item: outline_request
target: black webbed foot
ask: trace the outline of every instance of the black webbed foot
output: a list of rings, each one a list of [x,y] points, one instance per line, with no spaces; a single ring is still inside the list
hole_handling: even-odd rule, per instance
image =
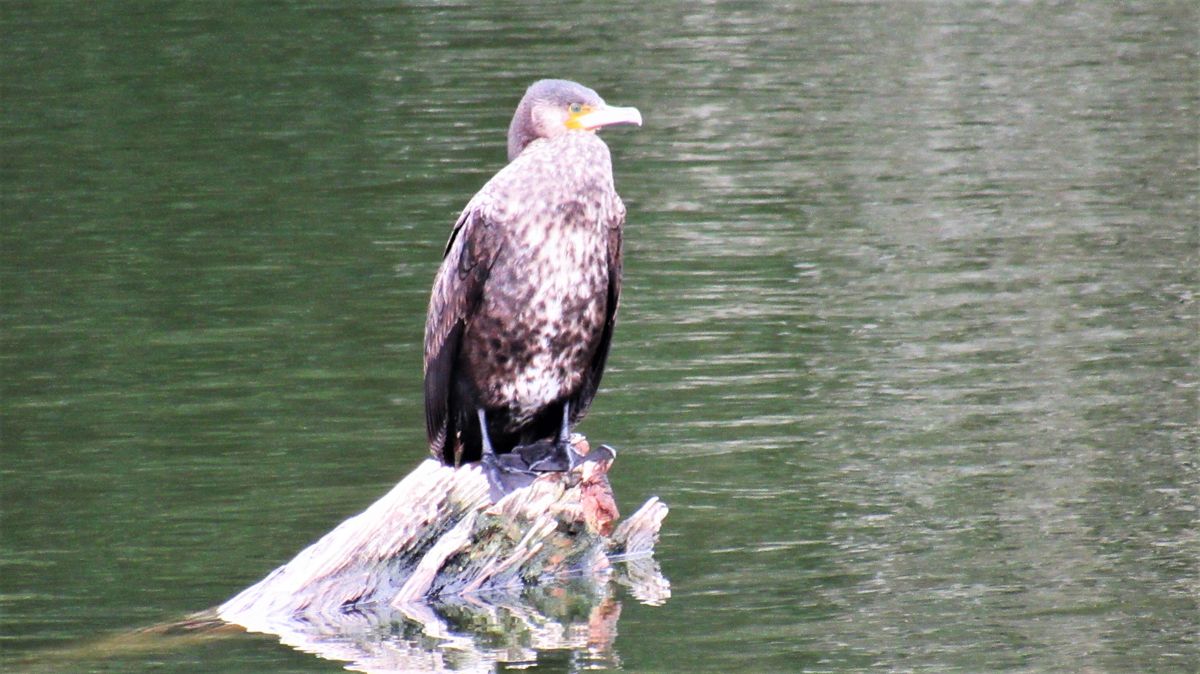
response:
[[[597,447],[592,449],[586,456],[582,457],[578,463],[590,461],[609,462],[614,461],[617,454],[616,449],[606,444],[602,444]]]
[[[481,459],[483,470],[488,480],[490,497],[493,503],[497,502],[506,495],[516,490],[530,485],[538,475],[530,470],[519,455],[511,454],[497,455],[493,453],[484,453]]]
[[[527,464],[531,470],[538,472],[567,472],[573,470],[580,462],[583,457],[575,450],[570,440],[569,417],[570,401],[564,401],[562,409],[562,418],[559,432],[556,438],[543,440],[522,447],[527,453]]]
[[[532,483],[537,476],[529,470],[528,465],[521,456],[513,453],[501,455],[496,454],[488,437],[485,411],[481,407],[477,411],[481,432],[481,463],[489,484],[489,494],[493,503],[497,502],[506,495]]]
[[[530,470],[538,473],[547,472],[567,472],[571,470],[584,458],[575,451],[570,442],[564,442],[546,439],[531,444],[518,447],[515,451],[520,451],[525,458]]]

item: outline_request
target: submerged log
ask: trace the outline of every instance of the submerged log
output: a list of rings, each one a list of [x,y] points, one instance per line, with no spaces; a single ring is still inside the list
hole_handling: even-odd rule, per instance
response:
[[[297,619],[310,624],[372,607],[399,611],[418,618],[424,603],[444,604],[494,595],[514,595],[531,586],[544,586],[573,577],[609,577],[612,560],[650,556],[668,507],[653,497],[616,529],[617,510],[607,478],[612,459],[586,461],[569,473],[548,473],[492,504],[486,477],[476,464],[455,469],[427,459],[367,511],[349,519],[259,582],[219,606],[218,617],[251,630],[279,634],[294,629]],[[665,581],[651,568],[649,583],[636,582],[635,597],[653,603],[670,595]],[[577,434],[571,438],[579,454],[588,454],[587,440]]]

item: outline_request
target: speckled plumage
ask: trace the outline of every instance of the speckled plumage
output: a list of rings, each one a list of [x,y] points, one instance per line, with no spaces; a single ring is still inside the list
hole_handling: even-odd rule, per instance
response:
[[[555,434],[561,423],[563,402],[569,402],[571,424],[584,417],[599,384],[612,336],[621,283],[622,237],[625,209],[614,188],[609,150],[593,132],[576,130],[517,146],[518,155],[476,194],[457,220],[433,288],[425,334],[425,387],[427,428],[432,455],[453,465],[480,459],[481,445],[476,409],[481,408],[487,413],[489,438],[498,454]]]

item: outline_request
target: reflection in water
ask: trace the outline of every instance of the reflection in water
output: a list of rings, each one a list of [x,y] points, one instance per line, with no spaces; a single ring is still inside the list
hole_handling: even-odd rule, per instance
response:
[[[532,587],[514,596],[477,595],[439,604],[411,603],[395,607],[365,604],[343,612],[302,615],[246,625],[253,631],[277,635],[283,644],[330,659],[349,663],[347,669],[366,672],[450,671],[491,672],[499,662],[513,667],[537,663],[539,652],[569,651],[570,671],[621,665],[614,644],[622,606],[610,581],[581,578],[555,587]],[[653,558],[643,558],[619,563],[614,568],[614,582],[628,586],[633,595],[645,603],[662,603],[670,594]]]
[[[622,607],[618,585],[642,604],[660,605],[670,597],[669,585],[653,558],[643,553],[615,558],[604,573],[577,576],[506,592],[475,593],[432,602],[360,603],[351,607],[271,613],[248,610],[227,614],[224,607],[190,615],[186,618],[45,651],[11,661],[24,672],[52,674],[101,664],[116,671],[120,662],[167,657],[183,649],[227,642],[246,631],[271,635],[287,646],[341,663],[349,670],[385,674],[412,672],[494,672],[499,665],[511,668],[530,668],[554,653],[565,657],[566,671],[621,668],[621,660],[615,647]]]

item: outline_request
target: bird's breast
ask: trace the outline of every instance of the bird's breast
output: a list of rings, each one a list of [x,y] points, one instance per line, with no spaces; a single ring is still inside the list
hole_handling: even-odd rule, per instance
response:
[[[606,310],[608,281],[607,236],[599,205],[573,199],[536,205],[515,219],[506,231],[504,249],[491,269],[478,313],[467,330],[467,358],[476,388],[489,407],[507,407],[512,411],[514,424],[519,424],[546,405],[575,391],[580,385],[601,336]]]

